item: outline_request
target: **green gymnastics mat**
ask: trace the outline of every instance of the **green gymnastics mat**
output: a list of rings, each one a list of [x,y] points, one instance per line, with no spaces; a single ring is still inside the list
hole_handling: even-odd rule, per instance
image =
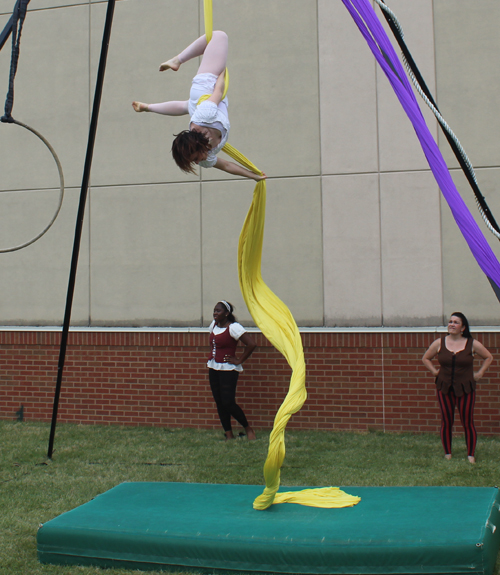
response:
[[[492,574],[500,542],[500,498],[498,488],[446,487],[357,487],[341,488],[348,493],[362,497],[355,507],[339,509],[322,509],[286,503],[274,505],[262,512],[252,508],[253,499],[262,492],[262,486],[146,482],[121,484],[79,507],[50,520],[39,528],[37,538],[38,557],[41,563],[83,565],[147,570],[259,572],[301,574],[454,574],[471,573]]]

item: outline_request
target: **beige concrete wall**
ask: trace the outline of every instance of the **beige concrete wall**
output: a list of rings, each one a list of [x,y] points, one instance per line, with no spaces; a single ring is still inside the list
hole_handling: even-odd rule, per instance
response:
[[[412,326],[440,324],[455,308],[464,311],[474,323],[500,324],[500,308],[490,286],[470,254],[443,201],[410,124],[341,0],[214,0],[214,27],[229,32],[231,142],[268,174],[268,205],[263,257],[263,278],[290,308],[300,326]],[[203,31],[203,2],[196,0],[168,3],[163,0],[129,0],[116,3],[79,265],[73,324],[103,326],[184,326],[209,324],[214,303],[222,297],[234,302],[240,321],[252,323],[238,287],[236,253],[239,233],[252,197],[254,182],[231,177],[216,170],[202,170],[199,176],[182,174],[170,158],[171,135],[187,127],[187,119],[132,112],[132,99],[152,102],[186,98],[198,62],[187,62],[178,73],[157,71],[159,63],[177,53]],[[64,170],[67,193],[57,222],[41,240],[24,250],[0,255],[0,325],[61,324],[94,89],[107,2],[40,0],[31,2],[23,33],[13,116],[40,131],[56,149]],[[446,118],[466,147],[493,213],[500,214],[498,120],[496,101],[500,79],[493,55],[498,53],[500,9],[496,0],[476,0],[474,12],[466,0],[394,0],[389,4],[401,21],[410,50]],[[1,174],[0,249],[38,233],[57,202],[57,169],[45,147],[32,135],[15,126],[0,125]],[[11,49],[8,44],[0,54],[0,83],[6,93]],[[451,167],[456,167],[428,109],[423,112]],[[471,194],[458,170],[452,170],[459,189],[474,210]],[[6,23],[15,0],[0,0],[0,28]],[[498,255],[498,241],[491,236],[490,243]]]
[[[327,325],[347,326],[352,325],[432,325],[440,322],[442,317],[440,221],[438,192],[412,127],[384,75],[376,66],[374,58],[342,2],[320,0],[319,4],[322,152],[324,219],[325,316]],[[405,30],[409,37],[420,38],[414,52],[424,74],[432,79],[434,75],[432,1],[418,3],[400,2],[401,20],[408,23]],[[430,114],[425,112],[434,133],[436,129]],[[408,226],[408,218],[420,224]]]
[[[500,23],[500,4],[494,0],[482,0],[471,5],[464,0],[449,3],[444,0],[435,0],[436,59],[438,104],[442,113],[455,132],[475,168],[479,186],[498,223],[500,218],[499,168],[500,160],[500,118],[498,112],[498,94],[500,87],[500,71],[493,61],[500,48],[500,38],[498,34]],[[447,205],[443,205],[443,289],[447,310],[467,308],[477,322],[489,325],[499,325],[499,304],[487,281],[481,273],[456,226]],[[452,175],[457,187],[482,229],[487,229],[478,215],[471,189],[460,170],[454,170]],[[448,145],[443,142],[445,136],[440,136],[441,149],[450,167],[459,166]],[[498,239],[485,230],[486,237],[498,258],[500,253]]]

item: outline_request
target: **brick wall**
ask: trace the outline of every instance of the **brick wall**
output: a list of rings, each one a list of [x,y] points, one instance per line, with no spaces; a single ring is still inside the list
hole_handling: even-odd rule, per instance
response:
[[[60,422],[211,428],[219,428],[219,423],[207,381],[208,335],[195,331],[163,332],[159,331],[99,332],[71,332],[69,339],[58,416]],[[434,333],[398,332],[341,333],[325,332],[302,333],[307,369],[308,399],[302,410],[291,418],[289,428],[351,430],[382,430],[398,432],[438,432],[439,415],[432,378],[421,362],[422,353],[438,335]],[[27,420],[50,421],[57,375],[60,331],[1,331],[0,336],[0,419],[13,420],[22,404]],[[238,386],[238,400],[254,428],[271,428],[275,414],[288,390],[290,371],[284,359],[259,333],[254,333],[259,347],[246,365]],[[475,413],[478,433],[500,435],[500,381],[495,361],[479,387]],[[500,343],[500,333],[477,333],[476,337],[498,358]]]

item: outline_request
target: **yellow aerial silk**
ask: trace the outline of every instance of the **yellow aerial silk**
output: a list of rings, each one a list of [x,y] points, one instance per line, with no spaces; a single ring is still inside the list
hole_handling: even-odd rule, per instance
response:
[[[264,475],[266,486],[262,494],[255,499],[253,507],[262,511],[274,503],[290,502],[316,507],[335,508],[352,506],[361,501],[359,497],[349,495],[334,487],[277,493],[280,483],[280,469],[285,456],[284,432],[290,416],[300,410],[307,397],[305,385],[305,361],[300,333],[290,310],[270,289],[264,282],[261,275],[261,260],[265,217],[266,195],[266,180],[260,180],[256,185],[251,206],[246,217],[240,236],[238,250],[238,270],[240,287],[243,297],[253,319],[263,334],[277,350],[283,354],[292,370],[290,385],[286,398],[275,416],[273,429],[271,433],[268,454],[264,467]],[[239,163],[254,173],[261,175],[263,173],[229,143],[221,149]],[[212,36],[212,0],[204,0],[206,31],[207,39]],[[228,78],[226,69],[226,80],[225,91],[227,91]]]

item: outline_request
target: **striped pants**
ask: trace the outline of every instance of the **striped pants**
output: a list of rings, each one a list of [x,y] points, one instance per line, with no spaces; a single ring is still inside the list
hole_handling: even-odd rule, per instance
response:
[[[448,394],[443,394],[440,390],[436,390],[442,418],[440,434],[445,454],[451,454],[452,450],[452,430],[454,421],[455,407],[456,405],[459,411],[460,419],[464,429],[467,448],[468,456],[474,456],[477,439],[477,434],[473,418],[476,393],[477,392],[473,391],[458,398],[451,389]]]

